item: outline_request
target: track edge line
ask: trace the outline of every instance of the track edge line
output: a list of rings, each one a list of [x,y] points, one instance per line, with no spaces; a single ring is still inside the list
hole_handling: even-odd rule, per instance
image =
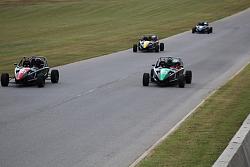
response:
[[[206,97],[193,109],[183,118],[176,124],[175,124],[173,128],[172,128],[163,136],[158,140],[151,146],[142,154],[133,162],[128,166],[130,167],[134,167],[140,163],[138,162],[140,162],[148,156],[151,152],[152,151],[160,144],[171,134],[176,130],[177,130],[178,127],[191,115],[209,98],[215,93],[217,92],[217,90],[223,86],[228,82],[238,75],[238,74],[246,68],[246,66],[250,64],[250,61],[247,62],[247,63],[236,72],[227,80],[216,89],[214,90]]]

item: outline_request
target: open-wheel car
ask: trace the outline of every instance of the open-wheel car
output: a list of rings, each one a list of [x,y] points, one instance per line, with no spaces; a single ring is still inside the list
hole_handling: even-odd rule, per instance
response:
[[[133,52],[137,52],[137,50],[144,52],[147,51],[155,52],[164,51],[164,43],[160,43],[157,35],[144,35],[140,38],[142,39],[139,39],[138,43],[133,45]]]
[[[8,73],[2,73],[1,76],[1,86],[6,87],[11,83],[25,85],[36,85],[39,87],[44,87],[45,83],[45,80],[51,80],[52,83],[58,83],[59,79],[59,71],[55,69],[50,70],[47,59],[45,57],[39,56],[33,56],[29,57],[23,57],[20,61],[19,63],[15,63],[14,76],[10,77]]]
[[[143,76],[143,86],[148,86],[150,82],[151,83],[154,83],[161,86],[166,86],[177,85],[181,88],[185,88],[185,84],[191,84],[192,80],[192,71],[188,70],[185,71],[183,63],[181,59],[182,58],[168,57],[161,57],[157,59],[156,63],[152,65],[152,68],[150,73],[144,73]]]
[[[192,33],[204,33],[202,34],[207,33],[208,34],[213,32],[213,28],[209,26],[208,22],[199,22],[196,26],[192,28]]]

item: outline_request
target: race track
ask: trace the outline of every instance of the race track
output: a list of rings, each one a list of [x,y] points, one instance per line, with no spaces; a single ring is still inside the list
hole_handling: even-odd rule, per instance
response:
[[[163,40],[165,43],[166,51],[158,53],[132,53],[132,49],[59,67],[60,75],[60,84],[46,83],[45,88],[29,87],[23,87],[12,85],[6,88],[0,88],[0,167],[110,167],[125,167],[130,164],[149,147],[167,132],[207,96],[224,83],[236,72],[250,60],[250,9],[241,13],[210,24],[214,27],[214,34],[193,34],[189,31]],[[193,70],[193,83],[185,88],[171,87],[159,87],[152,85],[148,87],[142,87],[142,73],[150,71],[151,66],[159,56],[173,56],[182,57],[187,69]]]

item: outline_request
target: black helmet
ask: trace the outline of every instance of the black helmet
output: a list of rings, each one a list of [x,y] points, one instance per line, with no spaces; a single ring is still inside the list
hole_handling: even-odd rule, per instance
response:
[[[161,67],[165,67],[166,66],[166,62],[164,61],[160,61],[159,66]]]
[[[30,61],[29,60],[25,60],[23,63],[23,67],[30,67]]]
[[[169,58],[167,61],[167,63],[166,63],[168,67],[172,66],[173,64],[173,60]]]
[[[42,58],[35,58],[35,65],[36,67],[41,68],[41,67],[43,63],[44,62],[40,59]]]

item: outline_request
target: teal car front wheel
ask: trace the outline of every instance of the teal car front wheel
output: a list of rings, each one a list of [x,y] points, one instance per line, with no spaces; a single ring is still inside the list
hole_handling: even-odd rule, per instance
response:
[[[149,73],[144,73],[143,76],[143,86],[148,86],[149,84]]]

